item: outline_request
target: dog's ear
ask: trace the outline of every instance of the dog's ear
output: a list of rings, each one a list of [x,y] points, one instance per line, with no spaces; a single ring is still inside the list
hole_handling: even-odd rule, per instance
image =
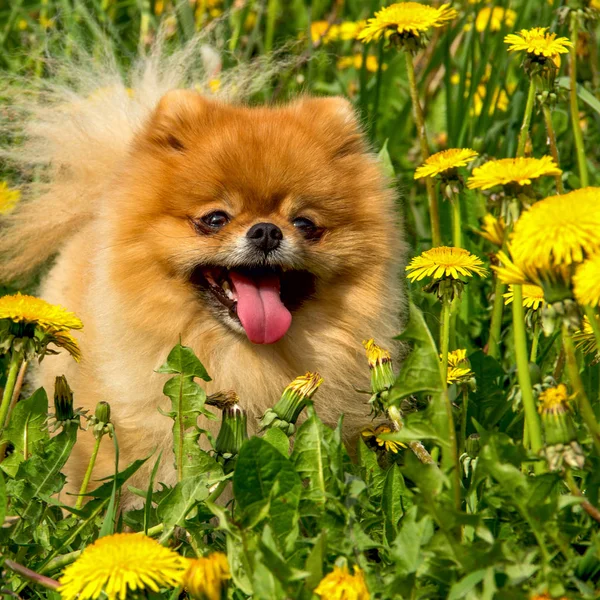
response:
[[[306,118],[311,119],[312,126],[322,131],[331,145],[335,158],[340,158],[354,154],[363,154],[369,150],[355,111],[350,101],[340,96],[318,98],[303,98],[294,107]]]
[[[146,128],[147,138],[151,143],[163,148],[181,152],[185,152],[187,140],[191,138],[191,133],[197,131],[203,124],[209,112],[210,102],[193,90],[177,89],[168,92],[161,98]]]

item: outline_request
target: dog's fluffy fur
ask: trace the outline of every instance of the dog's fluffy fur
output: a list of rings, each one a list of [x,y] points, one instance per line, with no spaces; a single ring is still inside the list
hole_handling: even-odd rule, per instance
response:
[[[58,85],[27,104],[26,143],[4,154],[23,166],[44,165],[43,182],[28,187],[23,205],[5,222],[0,249],[4,254],[1,269],[5,278],[20,276],[57,252],[58,256],[41,289],[42,297],[76,312],[85,328],[76,334],[84,357],[78,365],[65,353],[45,359],[37,372],[40,384],[52,391],[55,374],[65,374],[75,393],[76,404],[92,411],[101,399],[110,402],[123,464],[162,448],[164,457],[157,480],[170,484],[176,479],[170,456],[172,422],[156,409],[168,407],[162,391],[166,376],[154,372],[178,340],[192,347],[213,378],[206,391],[236,390],[254,428],[258,417],[275,402],[288,381],[307,371],[318,371],[325,379],[316,397],[316,410],[326,422],[334,424],[343,412],[349,433],[368,421],[366,397],[354,391],[370,387],[361,340],[372,337],[383,346],[392,347],[403,306],[399,271],[405,253],[398,227],[393,195],[375,156],[370,152],[348,101],[340,98],[301,98],[284,106],[256,107],[226,102],[180,88],[186,77],[172,63],[186,64],[184,52],[167,64],[155,56],[139,65],[131,95],[120,80],[103,78],[104,90],[91,96]],[[263,261],[281,268],[310,274],[301,305],[292,310],[292,325],[280,341],[265,345],[251,344],[237,322],[216,306],[208,291],[195,283],[193,273],[207,265],[233,267],[248,263],[246,230],[257,222],[275,223],[283,233],[282,247]],[[93,436],[83,434],[66,469],[71,489],[77,489],[93,443]],[[202,217],[214,210],[225,210],[232,220],[216,232],[202,227]],[[302,215],[318,225],[322,236],[308,240],[291,222]],[[94,476],[105,477],[113,470],[112,445],[105,443]],[[148,471],[141,470],[131,483],[140,487],[147,485]],[[201,424],[214,432],[215,422]]]

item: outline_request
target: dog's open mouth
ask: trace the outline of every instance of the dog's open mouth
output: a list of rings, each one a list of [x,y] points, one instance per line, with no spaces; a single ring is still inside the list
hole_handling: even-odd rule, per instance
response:
[[[226,309],[231,317],[239,321],[251,342],[258,344],[268,344],[276,342],[286,334],[292,322],[292,312],[298,309],[303,302],[314,293],[314,276],[304,271],[284,271],[278,268],[250,267],[231,269],[220,267],[203,267],[196,268],[192,276],[192,284],[210,293],[211,297]]]

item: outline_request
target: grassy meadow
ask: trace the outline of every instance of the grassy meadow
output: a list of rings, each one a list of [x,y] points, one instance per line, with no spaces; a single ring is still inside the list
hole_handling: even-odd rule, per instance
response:
[[[204,31],[213,66],[203,93],[217,93],[228,85],[228,73],[242,65],[264,64],[266,75],[247,101],[275,103],[303,94],[344,96],[353,102],[365,132],[398,193],[398,207],[411,251],[406,284],[411,303],[405,330],[399,334],[410,350],[402,363],[374,343],[365,342],[364,370],[371,373],[371,388],[365,396],[365,428],[355,453],[346,451],[339,428],[325,427],[312,403],[321,381],[301,374],[282,393],[282,400],[264,415],[261,435],[247,439],[245,415],[232,398],[207,396],[201,384],[210,375],[188,347],[177,345],[161,367],[172,404],[173,456],[153,456],[126,466],[86,495],[88,500],[66,508],[55,497],[66,481],[61,471],[78,436],[95,436],[96,444],[120,444],[107,404],[99,405],[94,415],[77,414],[67,380],[58,378],[55,389],[30,392],[21,384],[28,365],[56,347],[77,357],[78,349],[69,332],[82,324],[51,307],[33,306],[49,318],[22,316],[23,305],[0,304],[0,597],[22,599],[131,598],[389,600],[591,599],[600,597],[600,79],[598,0],[461,0],[399,3],[396,14],[378,0],[0,0],[0,80],[27,89],[52,76],[52,61],[114,58],[123,73],[161,37],[165,48],[174,50]],[[160,459],[177,465],[178,483],[171,488],[151,479],[146,489],[132,489],[142,508],[121,512],[118,500],[130,477],[147,461],[157,470]],[[20,200],[18,173],[0,157],[0,214],[9,214]],[[209,453],[200,449],[196,417],[209,412],[223,423]],[[0,82],[0,121],[15,119],[5,86]],[[1,296],[36,292],[36,280],[23,289],[1,281]],[[388,426],[370,426],[372,415],[385,417]],[[1,147],[20,143],[6,134]]]

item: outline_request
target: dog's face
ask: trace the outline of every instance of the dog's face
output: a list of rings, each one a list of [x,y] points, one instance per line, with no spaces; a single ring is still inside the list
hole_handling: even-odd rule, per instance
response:
[[[180,90],[168,93],[135,143],[124,184],[126,206],[116,223],[116,236],[123,247],[120,268],[128,273],[130,284],[148,288],[149,281],[179,294],[177,311],[200,311],[203,319],[211,319],[259,344],[276,342],[286,334],[297,312],[336,295],[330,292],[366,278],[374,263],[387,263],[395,249],[392,201],[375,159],[369,154],[349,104],[341,98],[305,99],[282,108],[244,108],[210,101],[193,92]]]

